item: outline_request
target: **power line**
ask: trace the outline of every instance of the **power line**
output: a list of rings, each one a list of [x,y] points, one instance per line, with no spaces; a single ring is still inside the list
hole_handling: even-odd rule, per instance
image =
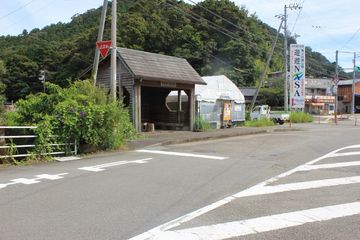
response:
[[[258,46],[256,43],[248,41],[244,39],[240,38],[241,37],[226,29],[212,22],[207,19],[200,16],[194,13],[188,13],[179,7],[175,5],[165,2],[165,4],[166,4],[173,7],[184,14],[188,15],[190,17],[196,21],[201,21],[199,20],[203,19],[209,24],[208,26],[213,29],[229,37],[234,40],[240,40],[250,45],[251,48],[254,49]]]
[[[293,33],[296,25],[303,9],[303,8],[305,1],[306,0],[302,0],[304,1],[301,3],[301,6],[296,18],[295,22],[291,31],[291,33]]]
[[[325,30],[327,28],[324,28],[315,21],[312,17],[308,15],[304,12],[303,11],[303,15],[306,15],[305,20],[309,21],[313,27],[314,28],[321,30],[330,40],[339,46],[346,47],[347,49],[351,49],[343,45],[343,43],[341,43],[335,39],[334,39],[332,35],[330,34]]]
[[[346,45],[350,43],[356,36],[360,31],[360,26],[356,31],[344,45]]]
[[[200,4],[198,4],[195,2],[191,0],[187,0],[190,2],[203,9],[214,16],[215,16],[223,20],[229,24],[237,28],[238,29],[243,31],[253,36],[256,36],[249,31],[244,28],[240,27],[239,25],[235,24],[232,22],[219,15],[205,7]]]
[[[247,70],[243,69],[239,69],[235,67],[230,63],[212,54],[209,49],[204,48],[202,45],[201,50],[205,51],[212,57],[216,60],[222,63],[231,67],[235,70],[239,72],[248,72]],[[194,43],[187,39],[181,34],[175,31],[174,32],[176,33],[185,41],[191,45],[196,48],[198,48],[200,47],[194,44]],[[248,75],[243,73],[242,73],[241,75]],[[175,7],[179,8],[176,6],[171,5],[171,6]],[[144,8],[142,5],[141,7],[144,9]],[[165,3],[169,5],[171,4]],[[180,22],[179,20],[178,22]]]
[[[224,64],[230,66],[228,67],[232,67],[235,70],[239,72],[248,72],[248,71],[244,69],[240,69],[235,67],[230,63],[210,53],[210,50],[209,50],[205,48],[203,46],[201,50],[205,50],[208,54],[216,60]],[[187,42],[193,46],[193,47],[198,48],[200,48],[194,44],[194,43],[189,40],[185,38],[184,37],[184,36],[179,34],[179,36],[181,36],[183,40]],[[248,75],[246,74],[240,74],[243,75]]]
[[[190,17],[196,21],[201,21],[199,20],[203,19],[208,22],[207,23],[211,24],[208,26],[216,30],[233,39],[235,39],[237,36],[233,33],[226,29],[204,18],[198,15],[197,14],[192,12],[192,13],[185,12],[184,10],[177,6],[171,3],[166,2],[168,5],[173,7],[184,14],[188,15]]]
[[[16,9],[2,16],[0,16],[0,20],[1,20],[17,12],[26,7],[32,3],[38,0],[32,0],[28,2],[23,5],[22,5]]]
[[[57,0],[50,0],[50,1],[46,3],[46,4],[39,7],[35,9],[36,12],[40,12],[41,10],[45,9],[54,2]],[[13,26],[15,25],[19,25],[19,23],[22,23],[28,20],[24,19],[21,19],[18,21],[13,22],[10,24],[5,26],[5,29],[9,29],[8,28]],[[38,0],[33,0],[36,1]]]

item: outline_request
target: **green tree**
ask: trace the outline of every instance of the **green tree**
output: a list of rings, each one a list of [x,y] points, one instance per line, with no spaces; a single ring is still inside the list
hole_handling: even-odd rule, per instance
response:
[[[41,91],[41,84],[37,78],[37,74],[39,69],[38,65],[27,57],[23,55],[14,54],[10,56],[6,59],[6,68],[7,70],[4,77],[4,82],[6,85],[6,97],[10,100],[17,100],[25,97],[31,93]]]
[[[239,86],[253,86],[258,82],[272,42],[277,30],[259,20],[254,14],[250,15],[245,7],[239,7],[229,0],[204,0],[195,5],[188,4],[183,1],[173,0],[124,0],[119,3],[118,14],[119,19],[118,30],[118,46],[165,54],[186,58],[195,69],[202,75],[225,74]],[[92,65],[101,11],[101,7],[73,16],[71,22],[52,24],[42,29],[34,29],[17,36],[0,36],[0,58],[4,61],[7,71],[4,77],[4,82],[7,86],[6,95],[9,100],[17,100],[26,96],[43,90],[41,84],[37,79],[38,70],[47,70],[47,81],[66,87],[89,70]],[[328,77],[333,76],[335,67],[321,53],[313,52],[311,48],[306,48],[306,73],[315,77]],[[283,58],[282,34],[280,35],[268,72],[283,71],[284,67]],[[110,16],[108,16],[104,35],[104,39],[110,39]],[[348,78],[347,73],[341,72],[341,77]],[[296,43],[295,39],[290,38],[288,43]]]
[[[4,75],[6,72],[5,66],[4,62],[0,60],[0,125],[3,121],[4,107],[4,103],[6,99],[5,98],[4,91],[5,93],[5,84],[4,84],[2,79]]]

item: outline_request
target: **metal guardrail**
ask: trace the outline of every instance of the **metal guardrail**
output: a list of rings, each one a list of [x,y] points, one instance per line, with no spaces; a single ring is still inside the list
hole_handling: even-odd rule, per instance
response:
[[[11,145],[4,143],[6,145],[0,145],[0,150],[3,149],[9,149],[14,148],[18,149],[25,148],[33,148],[37,146],[35,144],[17,145]],[[32,138],[34,139],[38,136],[34,135],[22,135],[6,136],[4,132],[4,135],[0,135],[0,140],[3,139],[30,139]],[[38,127],[34,126],[0,126],[0,130],[3,129],[35,129]],[[77,145],[76,141],[73,143],[66,144],[64,143],[54,144],[50,144],[48,145],[53,147],[60,146],[72,145],[74,146],[74,150],[70,152],[77,156]],[[4,159],[12,157],[25,157],[33,155],[31,153],[27,153],[25,154],[4,155],[0,155],[0,159]],[[59,151],[55,152],[44,153],[41,155],[61,155],[67,153],[64,151]]]

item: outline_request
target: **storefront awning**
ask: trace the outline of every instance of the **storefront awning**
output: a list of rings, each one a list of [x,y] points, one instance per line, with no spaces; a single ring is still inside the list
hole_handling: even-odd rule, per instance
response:
[[[324,106],[324,103],[311,103],[311,106]]]

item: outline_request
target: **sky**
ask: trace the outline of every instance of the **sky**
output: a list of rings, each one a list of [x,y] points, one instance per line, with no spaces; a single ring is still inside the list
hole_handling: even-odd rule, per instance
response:
[[[292,1],[286,0],[232,0],[239,6],[243,6],[248,10],[250,14],[255,14],[262,21],[277,29],[281,21],[274,15],[284,14],[284,5],[288,6],[296,3],[304,7],[300,10],[292,10],[288,9],[288,29],[292,35],[300,35],[297,39],[298,44],[303,44],[322,54],[328,58],[331,62],[335,62],[335,51],[339,49],[339,65],[346,69],[353,66],[354,51],[358,52],[359,57],[355,59],[360,66],[360,16],[357,0],[339,0],[335,1],[323,0],[296,0]],[[0,35],[20,35],[25,28],[29,32],[34,28],[42,28],[47,25],[59,22],[69,22],[74,15],[102,5],[103,0],[0,0],[1,5],[0,12]]]

